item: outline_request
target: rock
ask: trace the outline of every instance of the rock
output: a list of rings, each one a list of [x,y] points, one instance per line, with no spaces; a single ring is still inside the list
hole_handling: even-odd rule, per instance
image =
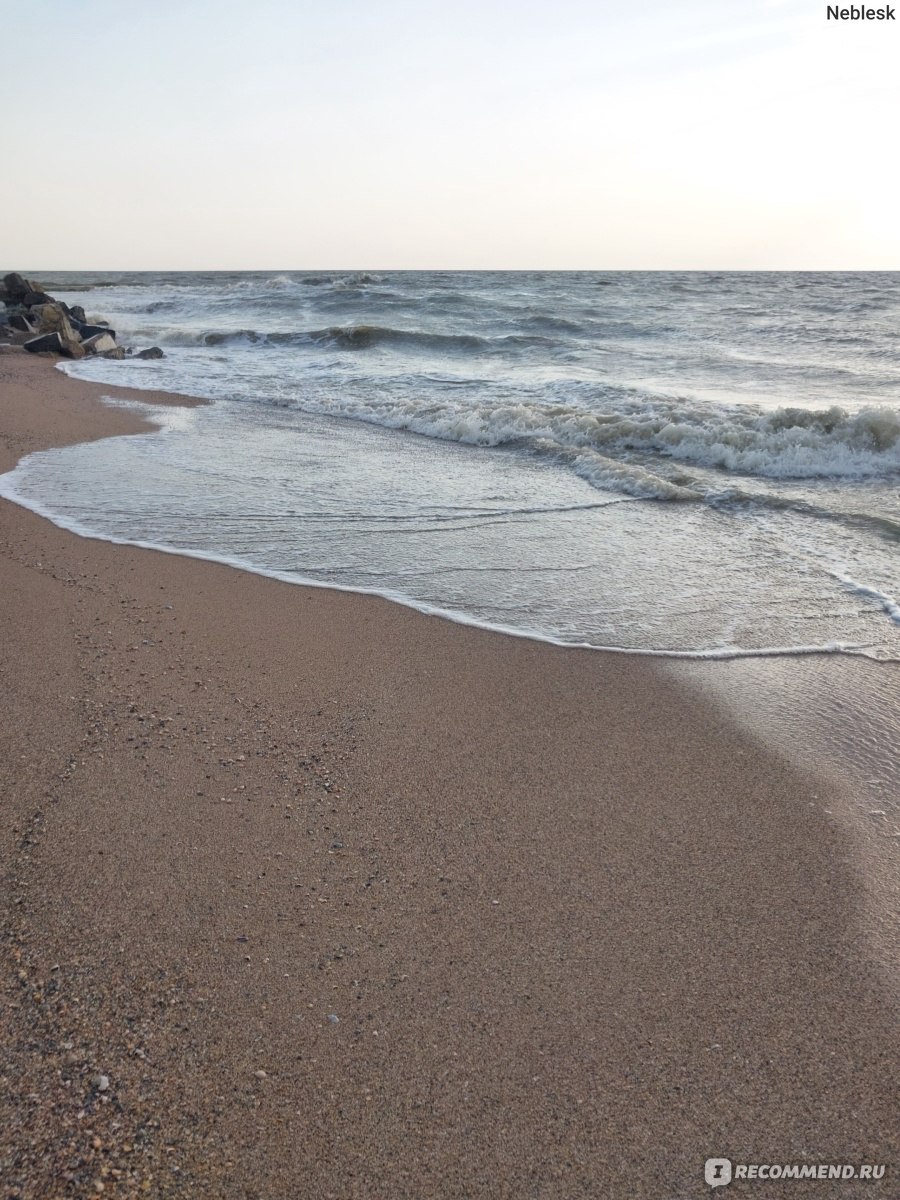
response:
[[[74,318],[83,325],[88,323],[84,308],[78,305],[73,305],[69,310],[70,318]]]
[[[24,342],[24,348],[32,353],[51,352],[75,359],[84,357],[85,351],[81,343],[76,339],[69,339],[61,331],[50,331]]]
[[[71,340],[61,336],[62,344],[62,348],[61,353],[65,356],[74,359],[82,359],[85,355],[85,350],[80,340],[75,339]]]
[[[103,354],[107,352],[116,350],[118,348],[113,336],[106,332],[102,332],[85,339],[81,343],[84,350],[87,354]]]
[[[114,338],[116,337],[116,331],[110,328],[108,322],[99,322],[93,318],[87,322],[81,324],[81,335],[83,340],[101,334],[108,334]]]
[[[123,360],[126,356],[125,348],[120,346],[116,346],[115,349],[109,350],[101,353],[99,356],[107,359],[118,360]]]
[[[5,276],[3,280],[4,286],[9,297],[16,302],[20,302],[26,293],[33,290],[26,279],[17,273],[10,273]]]
[[[109,1089],[110,1083],[108,1076],[102,1074],[98,1074],[93,1078],[92,1082],[99,1092],[104,1092]]]
[[[29,290],[24,295],[21,302],[27,307],[31,307],[35,305],[42,305],[54,303],[53,298],[43,292]]]
[[[35,327],[23,314],[15,313],[8,318],[8,323],[11,328],[26,333],[35,333]]]
[[[152,347],[139,351],[135,356],[136,358],[144,360],[155,359],[160,359],[164,357],[163,351],[158,347]]]
[[[58,332],[54,332],[41,335],[24,342],[24,348],[31,353],[40,353],[44,352],[63,353],[63,340],[61,336]]]
[[[40,323],[39,328],[41,333],[59,332],[66,342],[77,342],[82,339],[76,332],[63,308],[59,304],[53,303],[43,305],[40,311]]]

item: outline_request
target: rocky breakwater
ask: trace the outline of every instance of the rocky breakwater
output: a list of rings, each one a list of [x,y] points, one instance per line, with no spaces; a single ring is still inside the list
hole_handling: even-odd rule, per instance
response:
[[[103,318],[86,315],[83,307],[69,305],[47,294],[40,284],[26,279],[21,274],[11,273],[4,277],[0,297],[6,308],[5,321],[0,317],[0,334],[32,353],[49,353],[73,359],[94,355],[110,359],[133,357],[144,359],[163,357],[163,351],[158,346],[136,351],[118,344],[115,332]]]

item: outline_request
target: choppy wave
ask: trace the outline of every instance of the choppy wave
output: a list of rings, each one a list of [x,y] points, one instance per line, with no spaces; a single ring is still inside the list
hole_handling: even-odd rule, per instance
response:
[[[342,272],[300,273],[285,272],[265,277],[252,277],[229,282],[220,288],[220,296],[226,297],[235,294],[245,294],[261,291],[291,291],[299,288],[312,287],[337,290],[355,290],[385,283],[384,276],[368,272]]]
[[[133,344],[159,344],[175,352],[158,377],[172,390],[189,392],[210,369],[197,355],[178,358],[178,351],[217,349],[221,355],[242,356],[241,377],[252,380],[257,369],[250,356],[263,355],[267,377],[281,382],[251,389],[248,400],[297,408],[474,446],[513,446],[565,464],[594,486],[636,498],[675,501],[740,499],[741,481],[893,481],[900,473],[900,409],[882,403],[898,385],[884,371],[883,339],[877,355],[866,350],[866,385],[875,402],[855,409],[838,404],[772,405],[722,402],[736,377],[769,374],[802,389],[812,376],[836,396],[857,395],[860,375],[856,359],[837,358],[813,373],[789,338],[780,338],[776,350],[758,337],[741,347],[714,345],[712,364],[704,342],[702,370],[689,358],[684,371],[697,379],[698,390],[666,388],[659,366],[661,347],[669,354],[674,326],[668,309],[652,320],[653,306],[623,309],[617,297],[609,311],[593,312],[584,286],[567,299],[558,280],[549,294],[539,298],[522,280],[482,301],[483,281],[468,296],[454,281],[427,279],[421,304],[404,301],[410,320],[327,320],[332,311],[318,296],[374,288],[380,298],[356,306],[378,317],[402,315],[380,296],[384,277],[366,274],[287,274],[222,280],[191,308],[189,287],[164,277],[149,295],[128,285],[121,301],[124,311],[144,316],[116,323]],[[731,311],[739,300],[765,338],[776,337],[780,320],[743,292],[732,298]],[[606,366],[604,329],[636,368],[637,382]],[[442,294],[473,309],[462,317],[446,317],[435,298]],[[847,345],[843,322],[821,344],[833,350]],[[812,346],[808,312],[795,324]],[[593,323],[590,358],[580,335]],[[271,297],[285,309],[274,319]],[[678,352],[694,343],[682,336]],[[306,367],[316,368],[315,387]],[[714,394],[703,395],[709,378]]]
[[[826,410],[779,409],[771,412],[718,408],[646,396],[638,400],[619,400],[617,408],[599,412],[564,404],[553,405],[501,400],[435,401],[433,396],[425,403],[389,397],[360,400],[337,396],[326,402],[300,400],[299,407],[471,445],[497,446],[514,444],[543,454],[566,455],[581,476],[598,485],[641,497],[680,501],[703,498],[711,488],[685,473],[684,468],[716,468],[731,474],[774,479],[883,479],[900,473],[900,413],[883,407],[850,414],[836,407]]]
[[[54,294],[59,291],[74,292],[86,292],[98,289],[108,289],[117,286],[115,282],[101,279],[80,281],[76,282],[55,279],[44,275],[37,273],[29,273],[27,277],[41,284],[41,290],[50,294]]]
[[[659,405],[649,412],[641,412],[599,427],[595,436],[606,443],[637,450],[648,450],[676,460],[735,473],[778,479],[844,478],[849,479],[883,478],[900,470],[900,413],[890,408],[869,408],[852,414],[836,406],[823,411],[784,407],[770,412],[705,407],[702,411],[681,405]]]
[[[472,334],[452,334],[438,333],[421,330],[410,330],[372,325],[361,324],[357,325],[335,326],[315,330],[299,335],[273,335],[273,341],[286,338],[294,340],[298,337],[322,345],[349,350],[363,350],[384,345],[399,345],[429,349],[439,348],[452,352],[478,352],[490,345],[489,340]]]
[[[195,329],[177,324],[166,326],[142,325],[131,330],[131,337],[157,341],[162,345],[186,347],[194,346],[251,345],[262,347],[316,346],[349,351],[359,351],[382,347],[401,347],[409,351],[445,352],[459,355],[551,346],[554,339],[536,334],[507,334],[491,337],[469,334],[456,334],[364,324],[339,325],[296,331],[264,331],[248,328]],[[158,301],[147,307],[155,313],[170,310],[175,302]]]

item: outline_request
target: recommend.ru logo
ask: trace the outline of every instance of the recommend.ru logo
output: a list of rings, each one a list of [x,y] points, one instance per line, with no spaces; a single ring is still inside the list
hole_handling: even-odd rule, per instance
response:
[[[877,1181],[884,1178],[886,1168],[884,1164],[862,1164],[858,1166],[851,1164],[799,1163],[787,1164],[769,1163],[735,1164],[728,1158],[710,1158],[705,1161],[704,1177],[707,1184],[712,1188],[723,1186],[735,1180],[812,1180]]]

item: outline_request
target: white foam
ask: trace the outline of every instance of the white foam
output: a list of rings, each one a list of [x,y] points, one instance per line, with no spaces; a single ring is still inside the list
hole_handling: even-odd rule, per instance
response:
[[[850,592],[872,600],[883,610],[893,623],[900,625],[900,603],[892,596],[874,587],[860,583],[848,575],[832,572],[833,576]]]
[[[682,400],[620,396],[599,398],[595,411],[564,403],[556,405],[518,400],[437,400],[430,395],[426,402],[394,397],[363,398],[343,395],[323,401],[305,396],[298,404],[305,411],[336,415],[476,446],[496,447],[507,443],[600,455],[610,467],[581,465],[584,478],[596,472],[604,485],[659,499],[687,499],[692,490],[665,478],[667,460],[772,479],[872,479],[900,473],[900,413],[888,408],[869,408],[850,415],[842,409],[819,410],[779,409],[765,414],[752,407],[701,406]]]

